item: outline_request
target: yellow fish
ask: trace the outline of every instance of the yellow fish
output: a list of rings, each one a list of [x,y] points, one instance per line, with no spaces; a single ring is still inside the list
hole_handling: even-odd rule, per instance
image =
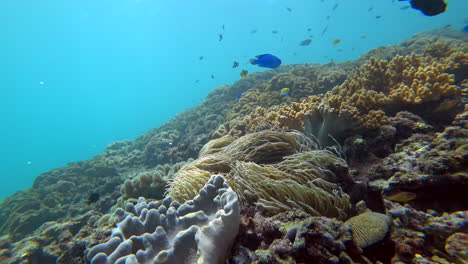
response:
[[[282,88],[280,91],[280,95],[287,96],[288,96],[290,89],[288,88]]]
[[[248,75],[248,71],[247,70],[243,70],[240,72],[240,76],[243,78],[247,77]]]
[[[332,41],[332,44],[335,45],[341,42],[341,39],[336,39]]]
[[[391,201],[402,202],[407,202],[415,199],[416,198],[416,194],[411,192],[401,191],[397,192],[396,192],[390,195],[388,194],[383,196],[383,198]]]

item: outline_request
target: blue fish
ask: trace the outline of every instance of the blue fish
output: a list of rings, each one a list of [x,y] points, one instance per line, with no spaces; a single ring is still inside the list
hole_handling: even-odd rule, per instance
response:
[[[261,67],[270,68],[274,68],[278,67],[281,63],[281,60],[277,57],[273,55],[269,54],[264,54],[260,55],[257,55],[254,59],[250,59],[250,63],[254,65],[257,65]]]
[[[236,98],[240,99],[242,97],[243,93],[242,92],[238,92],[240,93],[236,94]]]
[[[468,33],[468,25],[465,25],[462,30],[464,32]]]

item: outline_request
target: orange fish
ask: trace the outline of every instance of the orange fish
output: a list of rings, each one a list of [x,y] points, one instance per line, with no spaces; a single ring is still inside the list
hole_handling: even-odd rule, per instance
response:
[[[336,39],[332,41],[332,44],[335,45],[341,42],[341,39]]]

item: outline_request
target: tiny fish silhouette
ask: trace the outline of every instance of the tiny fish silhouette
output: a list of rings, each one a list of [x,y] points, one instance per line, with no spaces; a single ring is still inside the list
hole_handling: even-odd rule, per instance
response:
[[[321,35],[322,36],[327,32],[328,28],[328,26],[327,26],[322,30]]]
[[[341,42],[341,39],[336,39],[332,41],[332,44],[335,45]]]
[[[302,40],[299,45],[302,46],[307,46],[311,44],[312,40],[313,39],[304,39],[306,40]]]
[[[219,41],[222,41],[223,39],[223,34],[219,34]]]

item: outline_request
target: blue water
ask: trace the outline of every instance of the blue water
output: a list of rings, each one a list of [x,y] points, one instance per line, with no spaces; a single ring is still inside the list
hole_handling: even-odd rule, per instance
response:
[[[455,28],[463,28],[468,4],[466,0],[450,0],[447,12],[434,17],[428,17],[413,9],[400,10],[407,2],[380,0],[341,1],[297,0],[282,1],[268,0],[179,1],[167,0],[83,0],[78,1],[50,0],[5,0],[0,2],[0,125],[0,198],[31,185],[34,178],[40,173],[56,167],[65,166],[68,162],[90,158],[114,140],[133,139],[146,131],[163,123],[180,111],[197,104],[216,86],[235,83],[242,68],[250,72],[262,69],[247,64],[249,58],[261,53],[271,53],[280,57],[284,63],[343,61],[354,59],[371,48],[397,43],[417,32],[450,24]],[[310,36],[313,40],[310,46],[304,47],[297,44]],[[234,60],[241,62],[239,68],[231,67]],[[330,44],[336,38],[343,40],[337,45]],[[321,37],[321,33],[327,25],[329,30]],[[339,7],[331,11],[336,2]],[[220,32],[224,38],[218,42]]]

